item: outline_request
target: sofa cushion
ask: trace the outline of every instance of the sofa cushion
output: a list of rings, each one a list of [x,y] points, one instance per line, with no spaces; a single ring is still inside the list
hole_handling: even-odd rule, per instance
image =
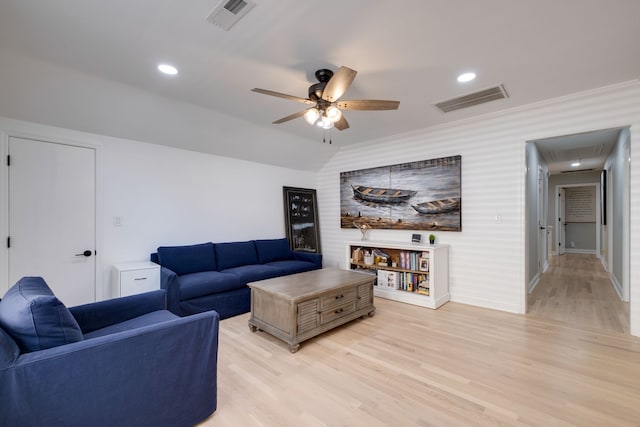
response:
[[[290,248],[288,239],[283,238],[281,239],[273,239],[255,240],[255,245],[259,264],[265,264],[273,261],[288,260],[294,258]]]
[[[9,289],[0,303],[0,325],[16,342],[22,353],[37,351],[83,340],[83,335],[77,322],[62,302],[56,298],[52,291],[41,277],[23,277],[13,287]]]
[[[214,294],[240,288],[246,285],[246,281],[235,275],[219,272],[210,271],[206,272],[194,273],[179,277],[179,292],[180,300],[186,300],[200,297],[206,295]]]
[[[246,265],[257,264],[258,260],[256,252],[254,241],[248,241],[246,242],[216,243],[215,248],[218,270],[222,271],[227,269]]]
[[[318,269],[317,265],[311,262],[298,260],[285,260],[281,261],[275,261],[265,264],[266,265],[275,268],[279,271],[280,275],[287,275],[309,271],[313,270]]]
[[[255,264],[251,265],[247,265],[230,268],[223,271],[225,273],[236,275],[245,283],[277,277],[281,275],[280,271],[277,268],[261,264]]]
[[[4,368],[13,364],[20,354],[20,350],[15,342],[4,330],[0,329],[0,371]]]
[[[206,271],[215,271],[217,268],[213,242],[183,246],[163,246],[157,249],[159,264],[174,272],[179,276],[192,273]]]
[[[150,325],[157,324],[166,321],[178,319],[179,317],[167,310],[159,310],[141,315],[137,317],[96,330],[89,333],[85,334],[84,338],[87,339],[110,335],[116,333],[135,329]]]

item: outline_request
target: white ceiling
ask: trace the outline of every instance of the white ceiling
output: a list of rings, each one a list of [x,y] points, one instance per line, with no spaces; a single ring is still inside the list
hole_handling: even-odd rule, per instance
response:
[[[350,111],[345,114],[352,128],[341,132],[333,131],[332,139],[339,146],[381,138],[638,78],[640,74],[640,0],[526,0],[407,0],[403,1],[327,0],[320,2],[293,0],[256,0],[257,6],[228,32],[205,21],[219,0],[0,0],[0,46],[20,53],[230,115],[260,126],[275,127],[308,141],[322,139],[322,130],[308,125],[302,119],[274,126],[272,121],[305,108],[302,104],[250,92],[251,88],[258,87],[304,97],[317,69],[347,66],[359,72],[343,99],[391,99],[401,101],[398,111]],[[445,115],[434,108],[434,103],[503,83],[510,97]],[[154,69],[159,62],[170,62],[180,69],[178,77],[161,75]],[[478,76],[473,82],[461,84],[456,81],[457,74],[473,70]]]
[[[562,136],[533,141],[546,161],[549,173],[553,174],[582,171],[598,171],[602,170],[609,153],[617,141],[621,128],[616,128],[578,134]],[[579,163],[579,166],[572,166],[573,163]]]

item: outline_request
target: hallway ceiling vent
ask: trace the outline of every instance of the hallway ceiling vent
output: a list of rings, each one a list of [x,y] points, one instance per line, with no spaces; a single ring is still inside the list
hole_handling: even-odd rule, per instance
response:
[[[441,112],[446,113],[496,100],[508,98],[508,93],[502,84],[500,85],[462,96],[455,98],[439,102],[434,104]]]
[[[573,170],[569,170],[561,171],[560,173],[564,174],[567,173],[586,172],[594,171],[594,169],[593,168],[589,168],[587,169]]]
[[[224,0],[216,6],[206,19],[209,22],[227,31],[251,10],[255,5],[254,1],[246,0]]]

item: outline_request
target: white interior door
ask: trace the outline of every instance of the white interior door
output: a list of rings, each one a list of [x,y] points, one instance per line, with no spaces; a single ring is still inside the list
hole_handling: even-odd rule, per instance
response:
[[[544,192],[544,173],[540,165],[538,169],[537,186],[538,199],[537,206],[538,239],[538,273],[542,274],[544,267],[544,263],[546,259],[546,206],[545,202],[546,198]]]
[[[565,209],[565,189],[563,188],[558,191],[558,208],[557,212],[558,220],[557,228],[558,232],[557,236],[558,242],[558,252],[560,256],[566,253],[565,247],[566,229],[565,218],[566,214]]]
[[[12,137],[9,141],[10,164],[9,169],[9,286],[24,276],[42,276],[63,303],[69,306],[95,301],[96,260],[95,253],[96,240],[95,149]]]

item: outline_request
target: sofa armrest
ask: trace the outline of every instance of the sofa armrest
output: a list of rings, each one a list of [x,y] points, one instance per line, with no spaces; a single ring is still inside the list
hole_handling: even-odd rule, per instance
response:
[[[293,251],[293,255],[295,260],[307,261],[314,263],[320,270],[322,267],[322,254],[306,252]]]
[[[78,323],[81,329],[83,334],[134,318],[154,311],[166,309],[166,293],[163,289],[144,293],[86,304],[69,308],[70,312]]]
[[[217,357],[219,318],[217,312],[211,311],[183,318],[177,318],[142,327],[52,348],[21,355],[12,366],[0,370],[0,393],[2,400],[0,415],[1,426],[58,426],[157,425],[190,426],[200,422],[216,409]]]
[[[161,289],[165,290],[167,294],[167,307],[173,314],[182,315],[180,311],[179,280],[177,274],[171,270],[165,267],[161,267],[161,281],[160,285]]]

